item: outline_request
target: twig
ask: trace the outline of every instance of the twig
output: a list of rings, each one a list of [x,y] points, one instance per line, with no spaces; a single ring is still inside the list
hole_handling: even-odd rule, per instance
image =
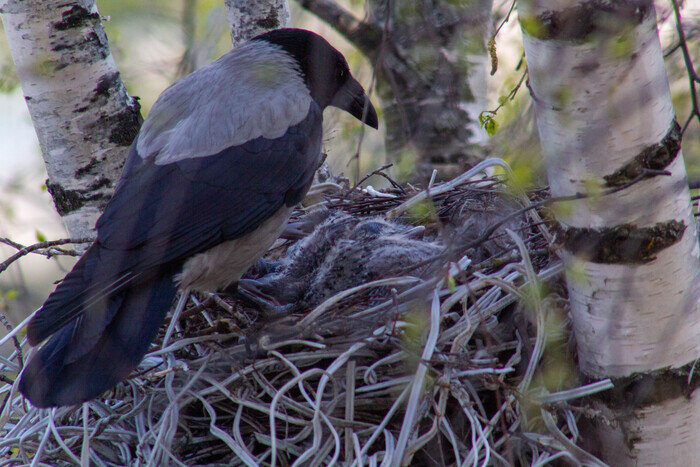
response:
[[[682,51],[686,68],[688,75],[690,92],[692,104],[691,112],[681,130],[681,134],[683,135],[693,118],[697,118],[700,123],[700,105],[698,99],[696,85],[700,80],[694,68],[686,40],[685,33],[683,29],[680,11],[677,0],[671,0],[676,22],[676,28],[679,39],[679,45]]]
[[[45,255],[50,257],[56,255],[56,250],[47,252],[42,252],[38,251],[56,246],[70,243],[75,244],[91,243],[93,239],[84,238],[80,239],[62,239],[50,241],[43,241],[29,246],[25,246],[6,238],[0,238],[0,242],[19,250],[18,252],[0,264],[0,274],[4,271],[14,262],[26,255],[33,252]],[[63,255],[64,254],[75,256],[79,256],[78,253],[61,250]]]
[[[17,354],[17,358],[19,365],[19,372],[23,369],[24,364],[23,359],[23,355],[21,347],[16,335],[13,334],[12,338]],[[5,327],[9,334],[14,330],[4,314],[0,313],[0,321]]]

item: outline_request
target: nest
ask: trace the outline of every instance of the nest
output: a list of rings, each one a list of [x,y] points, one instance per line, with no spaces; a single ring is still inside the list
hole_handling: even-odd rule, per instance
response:
[[[541,214],[545,190],[515,197],[507,196],[502,177],[474,177],[488,166],[505,164],[492,158],[451,182],[431,186],[425,191],[397,186],[387,191],[336,187],[322,197],[324,207],[361,219],[377,215],[426,226],[426,242],[440,242],[446,253],[423,260],[422,268],[411,268],[339,291],[312,308],[278,316],[263,313],[240,298],[223,295],[182,294],[152,348],[133,376],[99,398],[79,406],[40,410],[29,406],[11,384],[22,364],[25,342],[16,341],[16,353],[0,362],[5,380],[0,428],[0,465],[25,463],[119,465],[143,464],[206,465],[375,465],[379,463],[429,465],[543,464],[562,457],[579,464],[596,460],[577,446],[579,420],[592,414],[581,397],[608,388],[608,381],[580,386],[569,342],[566,293],[560,282],[561,263],[552,252],[553,237]],[[270,255],[283,258],[293,242],[281,242]]]

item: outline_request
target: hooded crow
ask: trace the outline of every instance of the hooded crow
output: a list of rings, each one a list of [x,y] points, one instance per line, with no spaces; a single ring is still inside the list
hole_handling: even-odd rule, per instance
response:
[[[234,283],[272,244],[283,229],[294,206],[302,200],[321,161],[322,112],[328,105],[341,108],[373,128],[378,128],[377,115],[360,84],[351,76],[345,58],[321,37],[307,30],[281,29],[262,34],[172,85],[156,101],[132,146],[115,193],[97,223],[97,238],[27,326],[28,341],[35,346],[50,337],[24,368],[18,388],[37,407],[65,406],[90,400],[127,377],[141,361],[170,308],[178,287],[204,291],[224,288]]]

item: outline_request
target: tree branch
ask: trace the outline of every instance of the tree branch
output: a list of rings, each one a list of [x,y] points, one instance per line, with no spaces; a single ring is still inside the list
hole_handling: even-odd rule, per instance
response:
[[[354,15],[340,6],[332,0],[298,0],[299,5],[303,8],[312,13],[334,28],[361,51],[367,57],[372,58],[378,53],[382,40],[382,28],[377,24],[357,19]]]
[[[29,246],[25,246],[6,238],[0,238],[0,242],[17,249],[19,251],[0,264],[0,274],[4,271],[14,262],[26,255],[33,252],[37,252],[46,256],[50,257],[62,254],[72,256],[79,256],[79,253],[58,249],[53,247],[70,243],[75,244],[91,243],[94,240],[90,238],[72,239],[63,239],[51,241],[44,241]],[[36,250],[48,249],[47,248],[51,249],[47,252],[40,252]]]
[[[683,53],[684,60],[688,75],[690,92],[692,104],[691,112],[681,130],[681,134],[684,134],[692,119],[696,117],[700,120],[700,105],[698,101],[696,86],[696,83],[700,82],[700,79],[695,71],[686,40],[685,33],[683,29],[680,11],[677,0],[672,0],[673,9],[676,21],[676,28],[679,39],[679,45]]]

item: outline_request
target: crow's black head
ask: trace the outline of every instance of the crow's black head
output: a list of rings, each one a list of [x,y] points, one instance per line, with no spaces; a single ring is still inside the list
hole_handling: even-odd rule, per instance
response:
[[[361,121],[374,128],[378,128],[378,121],[376,111],[366,95],[361,85],[351,76],[346,59],[322,37],[308,30],[288,28],[272,30],[256,37],[252,40],[262,40],[280,47],[298,62],[304,81],[310,92],[312,97],[322,109],[329,105],[334,106],[346,111]]]

